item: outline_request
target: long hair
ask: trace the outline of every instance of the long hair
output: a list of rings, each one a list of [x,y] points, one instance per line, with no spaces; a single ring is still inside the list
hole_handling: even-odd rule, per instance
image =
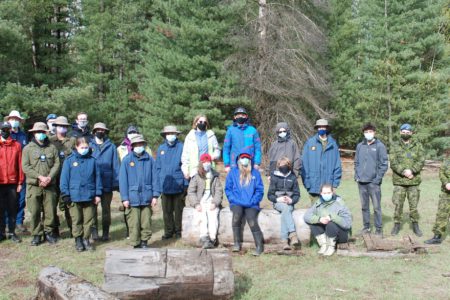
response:
[[[249,163],[249,165],[245,167],[240,164],[239,163],[240,179],[240,184],[244,186],[249,185],[250,182],[252,177],[251,172],[251,163]]]
[[[207,128],[208,129],[210,128],[210,124],[208,119],[206,115],[202,114],[200,114],[196,116],[195,117],[192,124],[192,129],[196,129],[197,127],[197,123],[199,119],[203,117],[203,119],[204,117],[206,122]]]
[[[197,174],[203,179],[207,178],[206,177],[206,172],[203,167],[203,162],[199,161]],[[212,170],[212,165],[211,168]]]

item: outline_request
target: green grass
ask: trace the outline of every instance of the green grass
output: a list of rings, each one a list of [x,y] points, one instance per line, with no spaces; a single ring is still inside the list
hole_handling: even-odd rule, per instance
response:
[[[383,259],[339,257],[323,258],[316,255],[317,247],[303,246],[304,256],[294,257],[265,254],[257,259],[249,254],[233,256],[233,265],[236,277],[236,299],[329,299],[333,298],[356,299],[450,299],[450,279],[441,275],[450,272],[450,238],[440,246],[432,249],[429,254],[410,258]],[[126,241],[123,237],[125,231],[121,213],[117,211],[118,203],[116,199],[114,206],[112,233],[112,242],[97,244],[97,250],[92,253],[76,253],[73,239],[64,239],[54,246],[44,244],[38,247],[30,247],[30,236],[24,237],[22,244],[16,245],[9,241],[0,243],[0,299],[28,299],[35,294],[35,282],[41,268],[52,264],[101,286],[103,282],[103,271],[105,248],[128,247]],[[431,237],[438,200],[440,183],[435,173],[431,173],[425,177],[421,187],[422,193],[419,208],[421,215],[420,224],[425,235],[417,240],[422,241]],[[354,220],[353,227],[355,233],[362,228],[360,207],[357,186],[351,179],[345,179],[338,191],[352,211]],[[391,201],[392,189],[391,177],[387,177],[382,187],[382,205],[385,235],[389,233],[392,227],[393,205]],[[185,247],[181,241],[161,242],[160,238],[162,234],[161,210],[158,208],[153,219],[154,230],[153,247]],[[404,221],[400,235],[412,234],[408,220],[408,205],[405,204]],[[306,192],[302,190],[302,199],[298,207],[307,207],[309,199],[305,196]],[[266,199],[263,206],[270,207]]]

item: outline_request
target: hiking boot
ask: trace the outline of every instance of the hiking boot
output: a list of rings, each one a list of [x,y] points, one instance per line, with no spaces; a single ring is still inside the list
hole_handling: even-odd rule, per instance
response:
[[[53,233],[45,233],[44,236],[45,236],[45,240],[50,244],[55,244],[57,243],[57,239],[54,237]]]
[[[15,243],[20,243],[23,241],[14,233],[9,233],[9,234],[8,238]]]
[[[98,229],[95,227],[91,227],[91,236],[94,241],[99,240]]]
[[[326,241],[327,239],[326,245],[327,243],[327,248],[325,252],[324,251],[323,256],[332,256],[334,254],[336,245],[336,238],[331,238],[327,236],[326,237]]]
[[[300,241],[298,239],[296,232],[291,232],[289,235],[290,245],[296,248],[300,246]]]
[[[167,240],[172,238],[173,236],[173,234],[164,234],[161,239],[163,240]]]
[[[425,241],[424,243],[429,244],[441,244],[442,242],[442,236],[440,234],[436,234],[430,239]]]
[[[148,249],[149,247],[148,245],[148,241],[141,241],[140,246],[140,248],[144,249]]]
[[[392,237],[393,236],[398,235],[398,234],[400,230],[400,223],[395,223],[393,228],[391,232]]]
[[[377,228],[375,232],[375,235],[380,236],[382,239],[383,237],[383,233],[382,228]]]
[[[254,252],[253,251],[253,256],[260,256],[264,251],[264,242],[263,235],[261,231],[256,231],[258,232],[252,232],[254,239],[256,248]]]
[[[214,245],[208,237],[204,242],[202,246],[203,249],[210,249],[214,248]]]
[[[32,246],[37,246],[41,244],[41,239],[40,235],[35,235],[32,240],[31,243]]]
[[[234,242],[233,249],[232,247],[232,252],[240,252],[241,250],[241,242],[242,244],[241,237],[241,228],[239,227],[232,227]]]
[[[75,249],[79,252],[81,252],[85,250],[82,239],[81,235],[80,237],[75,238]]]
[[[102,236],[101,240],[105,242],[108,241],[109,241],[110,237],[109,236],[109,226],[103,226],[102,235]]]
[[[371,233],[371,229],[367,227],[364,227],[363,230],[362,228],[358,234],[360,236],[364,235],[365,234],[369,234]]]
[[[419,227],[418,223],[416,222],[414,222],[412,223],[413,231],[414,232],[416,236],[421,237],[423,234]]]
[[[290,241],[286,240],[281,241],[283,242],[283,250],[292,250],[291,245],[290,247],[289,242]]]
[[[316,237],[317,242],[320,247],[319,251],[318,252],[319,255],[323,255],[327,249],[327,239],[325,233],[324,233],[317,236]]]
[[[176,239],[181,239],[182,238],[182,234],[180,233],[176,233],[175,236]]]
[[[91,244],[89,239],[83,239],[82,242],[85,249],[90,251],[94,251],[95,249],[93,245]]]

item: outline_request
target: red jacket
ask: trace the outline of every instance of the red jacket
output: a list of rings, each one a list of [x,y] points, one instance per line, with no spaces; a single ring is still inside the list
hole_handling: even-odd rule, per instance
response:
[[[23,184],[24,180],[24,174],[21,166],[22,156],[22,151],[21,146],[18,142],[10,138],[3,142],[0,137],[0,184]]]

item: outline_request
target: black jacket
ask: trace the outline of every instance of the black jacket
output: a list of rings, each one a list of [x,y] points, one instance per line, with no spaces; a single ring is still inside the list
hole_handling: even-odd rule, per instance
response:
[[[87,127],[83,130],[80,129],[76,123],[73,123],[72,126],[72,130],[69,135],[71,138],[86,137],[88,140],[88,142],[92,140],[93,139],[93,135],[91,133],[89,126],[85,126]]]
[[[386,148],[384,144],[380,140],[376,139],[375,142],[369,145],[366,139],[357,145],[354,166],[355,164],[355,181],[363,183],[370,183],[381,184],[382,179],[388,168],[388,158]]]
[[[298,183],[296,175],[292,172],[289,172],[287,176],[278,171],[274,171],[271,175],[270,180],[270,184],[268,192],[268,198],[271,202],[276,203],[278,197],[283,196],[289,196],[293,201],[291,205],[295,204],[299,201],[300,197],[300,192]]]

